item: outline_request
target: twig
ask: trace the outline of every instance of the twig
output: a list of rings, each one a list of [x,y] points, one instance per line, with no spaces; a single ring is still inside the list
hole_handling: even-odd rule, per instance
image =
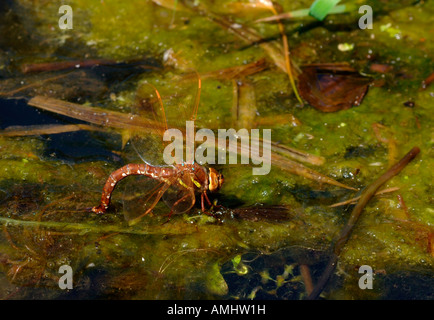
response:
[[[122,62],[114,60],[104,59],[89,59],[87,60],[82,60],[60,61],[39,63],[25,64],[21,66],[21,71],[26,74],[29,73],[66,70],[71,69],[90,68],[103,65],[104,66],[113,66],[125,64],[130,65],[138,65],[145,69],[159,69],[153,66],[145,64],[142,60],[133,60]]]
[[[317,182],[322,185],[323,183],[332,185],[351,190],[358,191],[358,190],[352,187],[346,185],[335,180],[316,171],[297,162],[291,160],[280,155],[276,153],[271,153],[271,163],[277,166],[281,169]]]
[[[300,268],[300,272],[302,276],[306,291],[309,296],[313,290],[314,286],[313,285],[311,276],[309,266],[304,264],[302,264],[298,267]]]
[[[296,160],[314,165],[319,166],[323,165],[325,162],[325,158],[320,156],[313,155],[300,150],[283,145],[280,144],[275,142],[271,142],[271,147],[273,151],[289,157]]]
[[[262,58],[258,60],[248,64],[231,67],[206,72],[199,75],[202,80],[210,79],[227,80],[240,79],[245,77],[251,75],[261,72],[269,67],[267,62],[265,58]],[[196,73],[189,73],[185,75],[184,74],[183,79],[197,78]]]
[[[69,69],[90,67],[100,65],[112,65],[118,63],[114,60],[100,59],[90,59],[88,60],[62,61],[39,63],[25,64],[21,66],[21,71],[24,73],[40,72],[51,71],[56,71]]]
[[[407,219],[410,219],[410,215],[407,207],[402,196],[399,194],[398,193],[397,197],[401,207],[404,211],[405,215],[406,215]]]
[[[6,91],[4,92],[0,91],[0,96],[12,96],[17,93],[22,91],[33,87],[36,85],[41,85],[44,83],[51,81],[57,80],[65,77],[69,75],[69,73],[65,73],[65,74],[58,75],[53,77],[51,77],[44,79],[40,79],[31,83],[10,91]]]
[[[344,228],[343,228],[339,237],[332,248],[331,257],[322,275],[314,289],[308,297],[309,300],[316,299],[321,293],[325,287],[336,266],[340,253],[348,240],[354,227],[358,220],[360,215],[364,208],[370,200],[373,197],[380,186],[404,169],[407,164],[415,158],[420,151],[419,147],[414,147],[397,163],[365,189],[359,201],[353,210],[349,219]]]
[[[128,114],[95,107],[91,107],[48,97],[36,96],[28,101],[28,105],[59,114],[106,127],[107,126],[120,129],[146,130],[147,133],[152,133],[153,130],[161,133],[161,125],[150,120]]]
[[[95,131],[103,131],[100,128],[93,126],[82,124],[70,124],[68,125],[41,125],[19,126],[12,126],[0,131],[0,136],[11,137],[20,136],[43,135],[47,135],[78,131],[82,130]]]
[[[290,54],[288,41],[287,36],[285,32],[284,27],[280,20],[281,19],[277,19],[280,34],[281,34],[283,46],[283,53],[285,61],[285,67],[294,93],[297,99],[303,107],[304,104],[298,92],[297,86],[296,86],[292,69],[292,62],[290,58]],[[277,12],[272,3],[270,9],[277,16]]]
[[[331,208],[345,205],[355,203],[360,199],[360,196],[353,198],[348,200],[330,205]],[[375,196],[387,193],[393,192],[399,190],[399,188],[397,187],[391,187],[393,188],[388,188],[377,192],[376,191]]]

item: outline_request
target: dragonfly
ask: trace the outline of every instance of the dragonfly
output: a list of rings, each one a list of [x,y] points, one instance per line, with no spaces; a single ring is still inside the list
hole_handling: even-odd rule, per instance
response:
[[[131,132],[129,137],[132,147],[144,163],[130,163],[112,172],[106,181],[102,192],[100,204],[91,209],[94,213],[103,214],[108,210],[113,192],[120,181],[131,176],[140,176],[144,179],[130,183],[128,194],[134,198],[130,203],[138,204],[143,209],[125,210],[124,215],[130,224],[137,222],[142,217],[151,213],[158,203],[162,199],[170,209],[169,218],[174,214],[184,213],[190,210],[196,203],[196,195],[200,194],[202,212],[207,213],[206,206],[213,206],[208,196],[208,192],[216,192],[223,186],[224,176],[214,168],[207,168],[194,161],[188,161],[166,165],[156,165],[151,163],[162,162],[161,158],[164,132],[170,127],[182,127],[181,123],[186,120],[195,121],[197,116],[201,90],[201,79],[197,73],[197,91],[193,104],[190,97],[185,98],[185,92],[189,92],[188,84],[175,84],[177,93],[164,98],[169,102],[170,114],[166,109],[162,96],[155,86],[149,83],[142,83],[136,91],[136,104],[132,109],[132,113],[136,116],[148,119],[152,117],[157,138],[151,136],[149,132],[137,130]],[[139,201],[134,194],[143,192],[143,190],[137,190],[142,184],[147,190]],[[179,80],[180,83],[186,82],[186,80]],[[179,105],[179,101],[184,101]]]

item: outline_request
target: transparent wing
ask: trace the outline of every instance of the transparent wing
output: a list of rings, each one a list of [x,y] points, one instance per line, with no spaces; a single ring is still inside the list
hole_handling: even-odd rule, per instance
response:
[[[179,176],[176,181],[172,183],[163,196],[163,200],[166,204],[175,214],[187,212],[194,206],[195,202],[195,191],[193,183],[188,174],[183,175],[185,176]]]
[[[184,136],[186,121],[193,120],[196,118],[199,103],[201,82],[198,76],[186,74],[188,75],[171,76],[169,80],[163,77],[152,79],[148,79],[139,84],[136,93],[136,99],[131,111],[134,115],[143,119],[153,125],[153,129],[146,128],[143,130],[134,127],[130,138],[131,146],[140,157],[144,161],[154,165],[164,165],[163,154],[164,148],[168,142],[163,141],[164,132],[168,129],[179,129]]]
[[[130,180],[125,185],[122,198],[124,217],[129,224],[133,224],[140,220],[144,216],[156,209],[157,204],[171,185],[176,181],[177,177],[175,176],[164,182],[144,176],[133,176],[126,178]]]

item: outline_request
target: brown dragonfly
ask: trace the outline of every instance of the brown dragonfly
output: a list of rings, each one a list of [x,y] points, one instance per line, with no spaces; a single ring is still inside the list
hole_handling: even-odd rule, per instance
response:
[[[128,223],[133,223],[153,210],[159,201],[163,199],[170,209],[169,218],[172,214],[187,212],[193,207],[196,201],[196,195],[200,194],[202,211],[205,212],[205,201],[209,206],[213,206],[208,198],[207,191],[214,192],[220,189],[224,181],[223,175],[213,168],[207,168],[194,161],[177,163],[170,165],[156,165],[150,163],[162,163],[163,132],[170,127],[182,128],[182,121],[188,120],[192,121],[196,119],[200,97],[201,87],[201,81],[198,75],[197,93],[194,99],[187,94],[191,91],[191,81],[181,80],[171,87],[165,89],[169,92],[167,96],[162,96],[158,90],[152,85],[147,83],[140,85],[136,93],[136,102],[132,110],[133,115],[149,119],[152,115],[154,122],[153,134],[148,131],[134,130],[128,134],[131,145],[144,163],[130,163],[111,173],[103,188],[100,205],[92,208],[93,212],[100,214],[105,213],[109,206],[113,191],[120,181],[130,176],[141,176],[142,180],[136,180],[128,185],[126,197],[130,197],[128,202],[134,204],[134,211],[131,206],[125,210],[125,216]],[[143,190],[147,190],[145,196],[138,196]],[[163,98],[167,104],[163,106]],[[169,93],[174,90],[178,93]]]

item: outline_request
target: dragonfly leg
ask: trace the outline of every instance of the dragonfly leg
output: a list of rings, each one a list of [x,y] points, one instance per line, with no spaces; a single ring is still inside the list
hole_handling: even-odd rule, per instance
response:
[[[210,207],[221,208],[225,208],[222,205],[212,204],[207,195],[207,192],[206,191],[203,193],[202,194],[205,198],[207,202]],[[203,203],[203,198],[202,200],[202,205]]]
[[[212,206],[212,204],[209,199],[207,195],[207,193],[205,190],[202,194],[205,198],[209,206]]]
[[[205,209],[205,205],[204,200],[206,200],[209,206],[212,207],[212,204],[209,199],[207,195],[206,191],[201,194],[201,206],[202,212],[210,216],[214,217],[216,216],[212,213],[210,213]]]
[[[174,209],[172,209],[182,201],[189,197],[189,195],[186,195],[176,201],[173,205],[173,206],[171,210],[167,216],[168,216],[168,220],[164,223],[167,223],[170,219],[174,212]]]
[[[205,212],[204,197],[204,193],[202,193],[201,196],[201,208],[203,212]]]
[[[163,224],[163,225],[169,222],[171,217],[173,213],[173,209],[172,209],[167,216],[168,218],[167,219]]]

